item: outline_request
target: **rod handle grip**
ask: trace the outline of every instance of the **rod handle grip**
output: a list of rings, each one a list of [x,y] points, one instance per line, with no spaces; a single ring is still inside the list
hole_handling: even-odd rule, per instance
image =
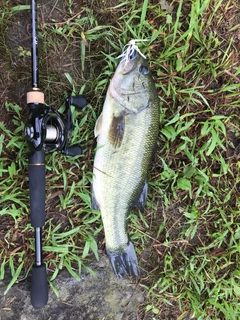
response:
[[[46,266],[43,262],[40,266],[34,265],[32,269],[31,293],[31,302],[33,307],[36,308],[40,308],[47,304],[48,298],[48,286],[46,270]]]
[[[29,156],[29,180],[30,200],[31,222],[32,226],[35,228],[39,227],[40,228],[44,226],[45,222],[45,198],[46,194],[45,189],[45,155],[43,151],[33,151]]]

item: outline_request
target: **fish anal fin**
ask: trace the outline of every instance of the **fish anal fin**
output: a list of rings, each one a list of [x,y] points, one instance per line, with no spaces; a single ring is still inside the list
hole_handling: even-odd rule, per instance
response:
[[[148,184],[146,180],[145,182],[142,189],[141,193],[138,200],[133,202],[132,202],[130,206],[132,207],[136,207],[137,208],[142,212],[144,212],[144,206],[146,201],[148,190]]]
[[[136,253],[133,245],[130,241],[125,247],[115,251],[113,250],[108,250],[107,248],[107,253],[109,257],[112,267],[117,277],[121,278],[126,274],[137,277],[140,275]]]

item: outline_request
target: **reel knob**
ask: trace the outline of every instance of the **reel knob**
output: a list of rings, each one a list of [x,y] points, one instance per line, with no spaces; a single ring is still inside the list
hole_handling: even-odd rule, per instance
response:
[[[87,105],[87,101],[84,95],[79,95],[77,96],[70,96],[66,99],[66,103],[70,106],[72,105],[72,106],[76,107],[76,108],[81,110]]]

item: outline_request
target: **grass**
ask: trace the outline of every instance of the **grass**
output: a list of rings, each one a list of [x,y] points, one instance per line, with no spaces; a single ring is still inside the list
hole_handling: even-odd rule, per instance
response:
[[[240,80],[238,31],[240,10],[238,2],[233,0],[205,1],[196,0],[172,2],[171,10],[162,10],[160,5],[154,1],[130,2],[121,1],[116,7],[110,0],[103,8],[102,1],[95,1],[88,7],[82,7],[74,0],[65,7],[43,8],[44,18],[40,14],[40,79],[48,103],[63,111],[64,100],[71,91],[75,94],[84,92],[90,104],[84,111],[74,111],[74,129],[72,143],[81,143],[85,152],[77,159],[67,158],[57,152],[47,156],[47,194],[46,205],[47,219],[43,234],[44,258],[47,264],[50,285],[55,292],[54,280],[61,269],[66,268],[76,279],[80,279],[82,267],[87,267],[89,261],[98,258],[99,249],[104,250],[104,236],[99,212],[91,209],[90,190],[95,143],[93,135],[94,124],[101,111],[109,81],[117,66],[117,57],[126,43],[132,38],[149,39],[139,44],[149,60],[161,101],[160,130],[158,145],[150,172],[149,195],[144,214],[134,211],[129,215],[129,233],[135,245],[143,274],[140,285],[148,291],[148,301],[139,309],[139,316],[142,320],[147,315],[153,319],[184,319],[189,315],[198,319],[237,319],[239,314],[240,280],[239,251],[240,227],[239,213],[240,209],[240,168],[239,155],[240,133]],[[8,94],[3,93],[7,115],[0,124],[0,191],[2,195],[0,202],[1,225],[0,230],[1,263],[0,278],[4,278],[6,269],[10,269],[13,278],[6,291],[16,282],[27,277],[34,260],[34,238],[29,219],[27,168],[27,147],[22,136],[27,111],[22,98],[23,92],[16,96],[14,79],[18,77],[23,88],[29,88],[29,54],[30,40],[15,39],[10,22],[29,15],[25,7],[16,6],[9,11],[9,2],[5,0],[2,11],[0,61],[2,67],[8,75]],[[6,63],[6,55],[11,63]]]

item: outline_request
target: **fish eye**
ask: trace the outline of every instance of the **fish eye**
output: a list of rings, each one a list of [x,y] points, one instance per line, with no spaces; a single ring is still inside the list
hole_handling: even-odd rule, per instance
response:
[[[147,66],[141,65],[139,68],[139,72],[143,74],[144,75],[148,74],[149,72],[149,70]]]
[[[129,56],[130,59],[132,60],[136,55],[136,50],[134,50],[136,49],[132,50],[130,55]]]

